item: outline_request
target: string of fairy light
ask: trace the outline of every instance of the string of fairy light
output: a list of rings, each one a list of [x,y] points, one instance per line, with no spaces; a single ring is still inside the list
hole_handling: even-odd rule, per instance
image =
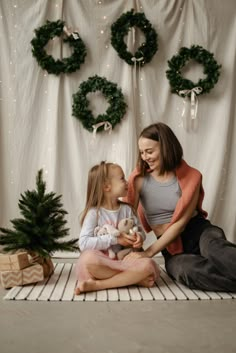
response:
[[[48,143],[46,158],[47,158],[43,164],[42,165],[43,170],[45,175],[49,174],[49,170],[51,169],[52,165],[51,161],[53,157],[52,155],[55,150],[51,143],[52,139],[51,137],[50,139],[50,133],[53,126],[54,125],[50,124],[50,119],[46,119],[46,123],[45,132],[47,137],[46,140]],[[51,99],[49,99],[50,90],[48,90],[50,81],[50,76],[47,71],[44,71],[44,75],[43,73],[45,87],[47,87],[44,91],[44,95],[48,97],[46,101],[47,101],[48,106],[47,107],[47,112],[52,118],[55,114],[55,110],[56,108]],[[62,12],[63,5],[63,1],[57,0],[59,1],[54,3],[50,5],[55,7],[54,8],[55,14],[55,19],[59,18],[61,16]],[[59,38],[58,37],[54,37],[51,42],[59,42]]]
[[[16,45],[17,37],[18,25],[16,21],[16,12],[19,5],[13,0],[10,12],[10,16],[12,24],[12,29],[8,39],[11,44],[9,52],[9,67],[8,74],[9,76],[4,83],[4,78],[5,71],[3,74],[3,78],[0,78],[0,83],[2,96],[0,97],[0,101],[4,102],[8,109],[7,117],[8,131],[7,139],[8,151],[8,158],[12,162],[14,153],[12,143],[15,139],[16,130],[14,129],[14,125],[16,118],[16,105],[17,101],[16,94],[16,66],[17,54]],[[10,163],[9,179],[11,185],[15,184],[16,172],[14,169],[14,163]],[[1,27],[4,28],[4,24],[5,18],[1,13],[0,15]],[[0,36],[3,37],[5,36],[4,30],[0,30]]]

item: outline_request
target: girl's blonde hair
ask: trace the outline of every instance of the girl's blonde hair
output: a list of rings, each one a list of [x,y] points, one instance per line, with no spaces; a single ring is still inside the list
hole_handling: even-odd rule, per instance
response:
[[[103,161],[101,163],[96,165],[91,168],[88,174],[87,192],[86,205],[84,211],[82,212],[80,224],[82,225],[87,214],[90,208],[95,207],[98,211],[102,204],[104,197],[104,185],[109,178],[109,171],[111,167],[119,167],[116,164]]]

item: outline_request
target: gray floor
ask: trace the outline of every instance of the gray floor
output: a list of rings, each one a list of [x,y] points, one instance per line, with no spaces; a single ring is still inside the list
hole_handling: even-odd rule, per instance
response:
[[[198,352],[205,353],[236,353],[236,348],[235,324],[236,320],[236,300],[175,301],[115,302],[45,302],[11,301],[1,300],[7,291],[0,287],[0,353],[7,353],[96,353],[177,353],[182,352],[194,353]]]

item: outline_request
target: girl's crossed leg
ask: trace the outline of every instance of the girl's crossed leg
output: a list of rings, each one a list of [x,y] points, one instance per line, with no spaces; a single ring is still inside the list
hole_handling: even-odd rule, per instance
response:
[[[77,274],[78,280],[77,287],[74,294],[79,294],[82,292],[94,291],[112,288],[122,287],[135,284],[147,287],[152,287],[160,272],[158,267],[154,260],[147,258],[143,258],[132,260],[126,260],[119,261],[109,259],[107,256],[100,251],[94,250],[89,250],[82,253],[77,264]]]

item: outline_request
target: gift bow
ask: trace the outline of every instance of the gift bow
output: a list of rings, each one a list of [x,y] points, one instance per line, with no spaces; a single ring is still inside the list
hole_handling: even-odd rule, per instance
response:
[[[193,88],[188,90],[184,90],[178,91],[179,96],[180,95],[184,95],[183,106],[182,116],[183,118],[185,114],[185,110],[186,98],[190,93],[191,109],[190,111],[191,119],[195,120],[197,116],[198,105],[198,101],[197,96],[198,95],[202,92],[202,88],[200,87],[195,87]]]
[[[68,37],[72,35],[75,40],[77,40],[79,38],[79,34],[76,32],[72,31],[72,29],[67,27],[68,26],[64,26],[63,29],[64,32]]]
[[[134,65],[136,65],[136,63],[141,61],[145,58],[144,57],[136,58],[137,57],[132,57],[131,60],[132,61],[134,62]]]
[[[94,125],[92,125],[93,129],[93,135],[94,139],[96,137],[97,129],[102,126],[104,126],[104,131],[109,131],[109,135],[110,134],[112,130],[112,126],[110,122],[106,121],[104,121],[99,123],[98,123]]]

